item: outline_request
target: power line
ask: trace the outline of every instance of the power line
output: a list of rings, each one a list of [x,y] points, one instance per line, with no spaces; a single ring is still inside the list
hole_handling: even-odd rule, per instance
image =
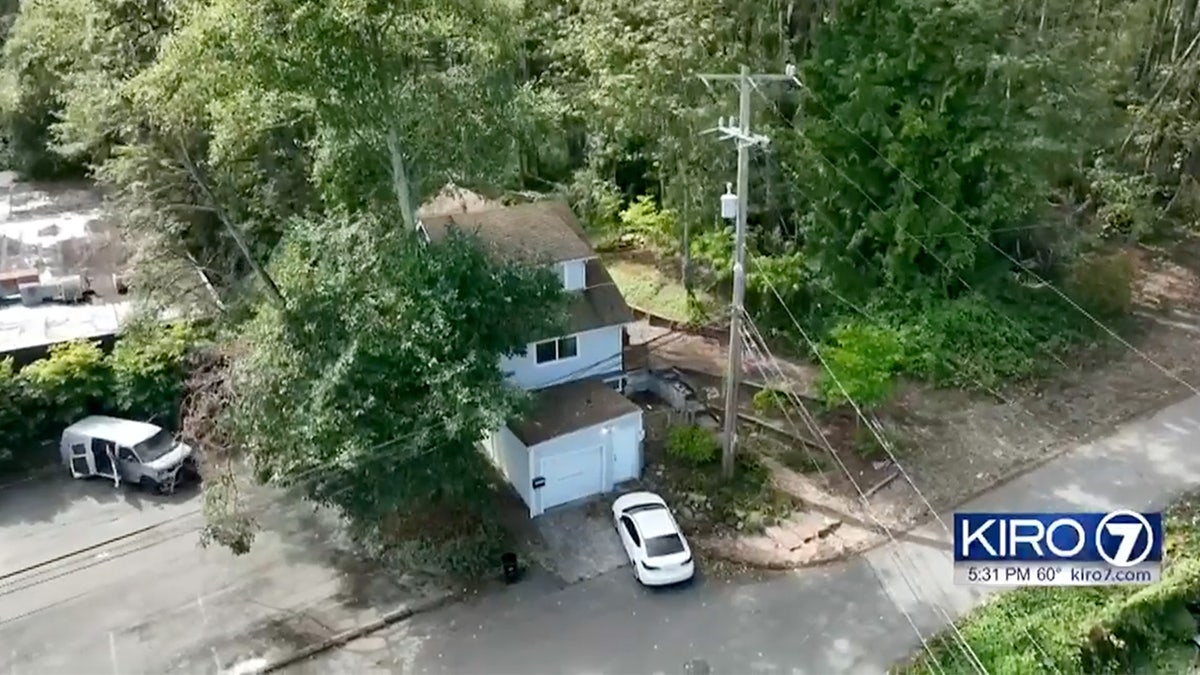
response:
[[[1182,385],[1194,394],[1200,396],[1200,389],[1180,377],[1124,338],[1113,329],[1089,312],[1067,294],[1055,286],[1029,266],[1023,263],[992,241],[990,236],[973,225],[936,195],[920,184],[897,165],[864,136],[832,111],[820,98],[817,94],[807,87],[797,78],[793,77],[793,82],[808,93],[811,98],[842,128],[856,137],[893,170],[917,190],[924,194],[982,241],[1014,265],[1021,269],[1039,283],[1047,288],[1109,336],[1141,358],[1172,380]]]
[[[855,490],[864,508],[864,512],[877,528],[882,530],[894,546],[893,556],[898,563],[906,563],[919,574],[915,561],[904,551],[891,529],[877,517],[873,511],[866,493],[842,460],[824,432],[813,421],[813,427],[826,450],[847,478]],[[940,663],[911,616],[900,604],[896,602],[896,607],[900,610],[913,628],[929,655],[940,667]],[[906,573],[902,564],[898,564],[897,569],[913,597],[919,599],[922,594],[916,590],[920,584],[916,582]],[[962,636],[955,630],[958,640],[969,661],[978,662],[973,651]],[[774,365],[778,374],[782,379],[783,375],[777,361],[764,341],[760,346],[770,358],[764,362]],[[806,418],[812,417],[798,397],[793,402]],[[941,603],[934,600],[933,604],[946,620],[951,620]],[[883,580],[876,569],[871,568],[881,586],[886,590]],[[979,661],[976,669],[986,675],[987,671]],[[746,320],[747,325],[754,326],[753,318],[747,315]]]
[[[979,379],[975,378],[968,373],[968,377],[974,380],[976,385],[986,390],[998,399],[1014,409],[1018,408],[1027,414],[1034,418],[1034,422],[1043,423],[1049,426],[1057,432],[1062,432],[1052,422],[1039,420],[1031,411],[1021,408],[1006,398],[999,392]],[[835,296],[839,300],[875,323],[880,323],[878,319],[866,310],[835,293]],[[1030,633],[1027,627],[1021,624],[1021,628],[1033,644],[1036,649],[1044,655],[1046,654],[1045,650],[1035,636]],[[1017,618],[1010,613],[1009,616],[1017,623]],[[803,406],[803,403],[796,400],[796,405]],[[968,372],[960,366],[959,368],[960,372]],[[763,342],[765,346],[765,339]]]
[[[1054,430],[1060,435],[1062,435],[1062,430],[1050,421],[1044,420],[1040,420],[1029,410],[1016,405],[993,387],[987,384],[977,377],[971,375],[967,369],[960,363],[957,368],[960,372],[967,373],[969,379],[973,380],[976,385],[987,391],[998,399],[1013,408],[1018,409],[1034,418],[1035,422],[1042,423]],[[868,193],[855,181],[851,178],[835,163],[824,153],[818,148],[814,148],[821,159],[837,172],[839,176],[848,182],[866,198],[878,211],[883,212],[883,208],[876,202],[872,196]],[[962,276],[959,272],[955,270],[945,261],[927,246],[921,239],[905,233],[904,235],[916,243],[924,250],[931,255],[944,267],[953,274],[969,289],[973,290],[971,286]],[[854,310],[876,323],[880,323],[877,318],[861,307],[845,298],[839,294],[832,288],[826,288],[836,299],[850,307]],[[1030,634],[1026,627],[1022,625],[1021,627],[1036,649],[1044,655],[1045,651],[1034,635]],[[1047,353],[1064,368],[1068,366],[1058,356],[1047,348]],[[1013,318],[1002,312],[1001,316],[1009,322],[1012,326],[1020,327]],[[782,117],[782,112],[778,110],[777,106],[759,90],[759,94],[771,105],[775,106],[776,110]],[[994,231],[1000,231],[1029,229],[1024,227],[1016,227],[1012,228],[1000,228]],[[855,251],[866,263],[870,264],[861,253],[856,250]],[[899,463],[893,457],[893,461],[899,468]],[[868,426],[872,426],[870,420],[864,420],[868,422]],[[802,406],[803,404],[797,400],[796,403]],[[769,153],[767,155],[773,159],[773,155]],[[914,491],[916,489],[915,483],[913,484]],[[1046,227],[1043,225],[1035,227]],[[779,303],[783,304],[781,298]],[[871,432],[875,433],[873,427]],[[950,625],[954,626],[952,620]],[[949,616],[945,617],[949,620]]]
[[[702,74],[696,75],[710,88],[710,81],[736,81],[739,92],[739,110],[736,127],[731,117],[727,125],[723,117],[714,131],[724,140],[734,140],[737,150],[737,196],[727,193],[722,199],[722,216],[735,218],[736,224],[730,340],[726,389],[722,462],[722,473],[727,479],[733,475],[736,448],[737,404],[742,368],[742,346],[740,326],[745,294],[745,255],[749,192],[749,152],[751,147],[767,145],[769,138],[751,133],[751,90],[757,80],[770,81],[787,81],[794,78],[794,66],[789,64],[784,74],[751,74],[749,67],[742,65],[737,75],[719,74]],[[733,214],[728,213],[730,204],[735,207]]]

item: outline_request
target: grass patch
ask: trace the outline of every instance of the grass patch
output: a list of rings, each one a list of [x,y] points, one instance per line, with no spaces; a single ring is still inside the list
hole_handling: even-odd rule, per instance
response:
[[[1189,642],[1197,627],[1183,604],[1200,596],[1200,493],[1176,502],[1166,513],[1166,555],[1168,560],[1161,583],[1145,587],[1033,588],[1007,592],[980,608],[958,624],[960,631],[989,673],[996,675],[1054,672],[1070,675],[1109,673],[1182,673],[1194,666],[1196,647]],[[929,643],[935,658],[924,652],[905,665],[892,669],[898,675],[971,672],[975,670],[951,635],[942,634]]]
[[[652,263],[635,261],[619,257],[605,257],[604,262],[615,283],[630,304],[675,321],[685,322],[697,320],[697,308],[702,315],[717,305],[711,295],[698,289],[694,293],[699,308],[690,307],[686,291],[681,281],[668,275]]]

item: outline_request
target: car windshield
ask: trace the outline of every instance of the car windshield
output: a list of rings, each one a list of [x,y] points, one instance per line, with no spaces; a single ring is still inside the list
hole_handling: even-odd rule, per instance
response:
[[[134,449],[140,459],[144,463],[151,462],[163,456],[173,449],[175,444],[172,435],[165,430],[161,430],[153,436],[145,441],[134,446]]]
[[[649,557],[658,557],[676,554],[684,551],[684,544],[682,538],[676,534],[669,534],[649,538],[646,542],[646,550]]]

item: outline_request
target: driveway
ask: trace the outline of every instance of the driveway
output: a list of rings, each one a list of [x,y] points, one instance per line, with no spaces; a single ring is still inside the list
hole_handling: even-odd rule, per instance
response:
[[[373,619],[411,597],[402,587],[361,564],[339,541],[336,520],[272,493],[255,494],[251,499],[263,528],[249,554],[238,557],[221,548],[204,549],[199,546],[200,500],[194,490],[168,498],[146,495],[102,481],[75,481],[61,477],[0,488],[0,673],[216,673],[256,657],[270,657]]]
[[[918,635],[928,636],[977,605],[985,594],[953,584],[949,541],[940,526],[929,524],[900,541],[843,564],[751,580],[723,582],[701,580],[691,587],[660,592],[646,591],[619,570],[547,595],[504,594],[421,616],[293,668],[295,673],[374,672],[483,674],[530,673],[682,673],[688,661],[705,660],[714,674],[779,673],[826,675],[833,673],[880,673],[921,646]],[[1124,428],[1109,438],[1081,447],[972,501],[960,510],[1005,511],[1144,509],[1163,507],[1180,494],[1200,484],[1200,398],[1192,398]]]

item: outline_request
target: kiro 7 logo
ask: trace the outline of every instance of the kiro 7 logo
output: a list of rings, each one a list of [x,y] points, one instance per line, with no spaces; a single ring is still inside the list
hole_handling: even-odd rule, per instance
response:
[[[1097,552],[1104,561],[1116,567],[1130,567],[1144,562],[1153,551],[1157,538],[1148,520],[1141,514],[1126,510],[1110,512],[1103,517],[1097,527],[1096,538]]]
[[[1078,513],[1074,514],[1040,513],[1007,514],[999,513],[955,513],[955,562],[1096,562],[1122,568],[1131,567],[1147,562],[1160,562],[1162,551],[1162,522],[1160,513],[1144,514],[1129,510],[1120,510],[1107,513]]]

